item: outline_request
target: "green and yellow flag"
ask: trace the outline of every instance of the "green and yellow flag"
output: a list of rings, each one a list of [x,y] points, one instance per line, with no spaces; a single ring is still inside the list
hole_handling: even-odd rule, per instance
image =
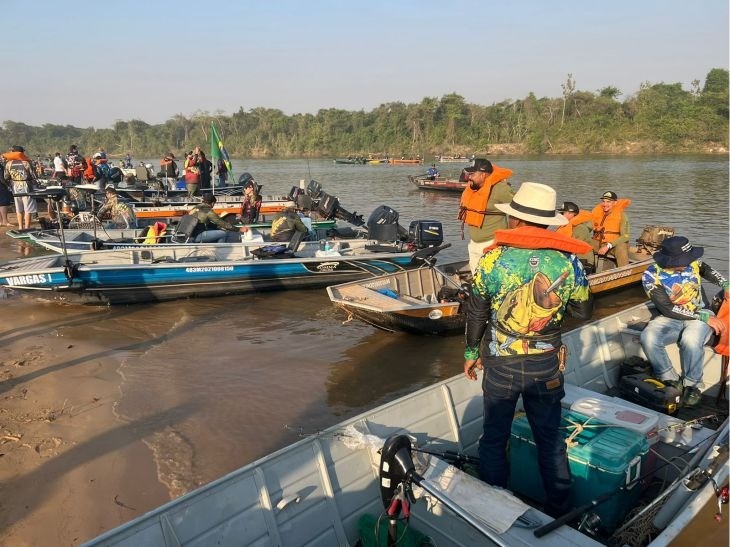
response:
[[[211,121],[211,160],[216,166],[218,159],[222,159],[228,171],[230,181],[234,181],[231,162],[228,153],[225,148],[223,142],[218,133],[214,124]]]

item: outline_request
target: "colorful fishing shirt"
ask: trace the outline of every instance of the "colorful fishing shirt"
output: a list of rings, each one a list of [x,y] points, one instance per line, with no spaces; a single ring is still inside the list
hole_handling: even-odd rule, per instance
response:
[[[583,267],[575,255],[551,249],[528,249],[500,246],[488,252],[481,258],[474,276],[470,306],[485,307],[488,326],[467,325],[465,359],[479,358],[481,338],[488,335],[488,353],[481,357],[500,357],[538,354],[556,350],[560,344],[560,327],[569,304],[589,303],[591,299],[588,281]]]

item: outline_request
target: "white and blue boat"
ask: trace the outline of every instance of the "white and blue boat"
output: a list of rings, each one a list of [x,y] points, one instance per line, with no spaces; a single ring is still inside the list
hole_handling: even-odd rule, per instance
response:
[[[259,291],[316,288],[351,280],[416,267],[421,263],[417,255],[437,253],[441,246],[420,249],[406,242],[388,244],[366,239],[332,241],[334,248],[322,250],[318,241],[302,243],[296,247],[252,241],[230,243],[163,245],[57,254],[16,260],[0,265],[0,286],[18,292],[65,302],[89,304],[125,304],[171,300],[180,298],[217,296]]]

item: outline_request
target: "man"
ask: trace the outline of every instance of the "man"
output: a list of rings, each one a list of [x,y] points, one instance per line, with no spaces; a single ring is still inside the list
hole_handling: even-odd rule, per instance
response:
[[[592,226],[592,214],[587,211],[582,211],[576,203],[566,200],[558,210],[569,222],[565,225],[557,228],[556,232],[579,240],[587,243],[592,246],[593,245]],[[594,269],[593,262],[594,255],[592,251],[578,255],[578,257],[583,263],[585,267],[590,266],[591,271]]]
[[[301,232],[305,234],[309,231],[298,215],[294,206],[290,206],[275,216],[272,222],[271,237],[272,241],[281,242],[286,241],[290,241],[295,232]]]
[[[230,242],[240,241],[240,236],[234,236],[235,232],[244,233],[248,231],[247,227],[238,228],[222,219],[213,209],[216,199],[212,193],[205,193],[202,198],[202,203],[195,206],[189,214],[197,217],[198,223],[192,234],[193,241],[197,243]]]
[[[12,146],[10,151],[3,154],[5,161],[4,174],[5,180],[9,182],[14,196],[14,204],[19,230],[30,228],[32,215],[37,213],[37,203],[34,197],[26,194],[33,192],[37,179],[31,164],[31,159],[26,155],[23,146]]]
[[[439,172],[435,164],[432,164],[428,169],[426,174],[429,180],[435,180],[439,176]]]
[[[512,174],[512,170],[496,166],[486,159],[476,158],[472,167],[463,170],[462,177],[468,183],[462,194],[458,217],[463,223],[467,225],[470,239],[468,246],[470,269],[474,271],[485,247],[491,244],[495,231],[506,227],[505,215],[496,208],[496,204],[509,203],[514,195],[507,181]]]
[[[593,249],[597,256],[604,258],[609,256],[615,259],[617,267],[626,266],[629,262],[629,251],[630,229],[629,219],[624,210],[632,201],[628,199],[618,199],[617,194],[611,191],[607,191],[601,197],[601,202],[592,210],[593,220]]]
[[[64,181],[66,178],[66,170],[68,166],[66,160],[62,157],[60,152],[56,152],[53,161],[54,172],[52,178],[53,178],[59,181]]]
[[[170,190],[176,189],[177,179],[179,176],[179,169],[175,161],[175,157],[172,152],[168,152],[161,161],[161,172],[165,189]]]
[[[508,487],[508,464],[506,452],[517,400],[521,394],[538,452],[538,463],[546,493],[545,512],[556,517],[568,511],[571,479],[564,439],[559,430],[562,415],[560,402],[564,395],[564,381],[559,360],[561,344],[561,327],[566,311],[581,319],[590,318],[593,302],[585,272],[576,255],[590,250],[590,245],[546,229],[566,223],[565,217],[556,212],[556,193],[551,187],[538,183],[524,182],[510,203],[495,206],[509,217],[509,229],[496,231],[493,244],[479,261],[474,276],[471,298],[467,300],[467,315],[464,372],[469,380],[477,380],[477,370],[483,370],[483,390],[484,412],[483,433],[479,441],[480,475],[485,482],[500,487]]]
[[[700,260],[703,254],[704,248],[692,246],[686,237],[674,236],[664,240],[659,251],[652,255],[656,263],[649,266],[643,275],[642,284],[647,295],[661,314],[651,320],[642,332],[640,339],[642,347],[658,379],[683,391],[682,404],[688,408],[700,405],[703,374],[703,364],[704,348],[712,333],[721,334],[728,327],[709,310],[701,283],[704,279],[722,287],[726,301],[730,294],[730,284],[721,274]],[[666,346],[673,343],[679,344],[683,381],[674,369],[666,351]]]
[[[71,145],[68,153],[65,158],[68,170],[67,176],[71,184],[81,184],[83,181],[83,173],[87,166],[86,161],[83,156],[79,152],[77,145]]]
[[[135,213],[130,205],[120,200],[113,185],[110,185],[105,188],[106,200],[104,204],[98,209],[97,216],[101,219],[107,214],[111,220],[105,223],[105,228],[137,228],[137,223]]]

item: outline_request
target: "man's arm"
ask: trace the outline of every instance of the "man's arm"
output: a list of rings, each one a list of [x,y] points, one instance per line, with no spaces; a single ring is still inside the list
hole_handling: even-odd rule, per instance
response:
[[[618,238],[614,241],[612,243],[613,246],[623,243],[628,243],[630,239],[630,222],[627,214],[623,212],[621,216],[620,229],[620,234]]]

